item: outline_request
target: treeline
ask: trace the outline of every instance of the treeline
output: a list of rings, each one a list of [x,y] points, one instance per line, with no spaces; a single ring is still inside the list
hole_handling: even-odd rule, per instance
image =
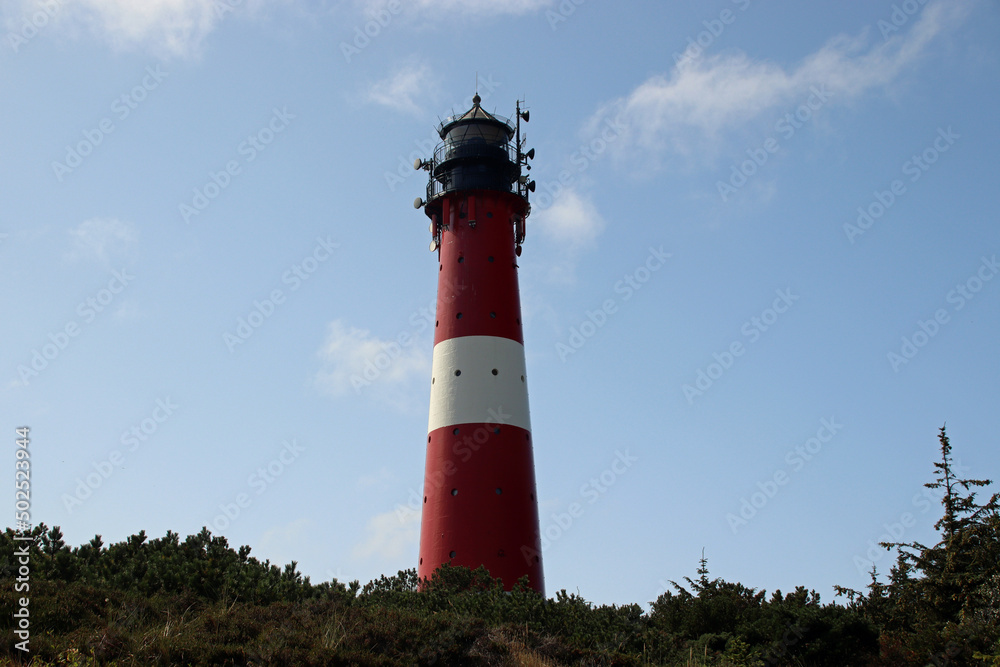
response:
[[[760,667],[766,665],[1000,665],[1000,515],[997,495],[978,505],[975,490],[990,481],[955,478],[947,435],[942,427],[935,481],[925,486],[941,491],[943,515],[936,525],[942,538],[936,545],[892,544],[899,556],[884,584],[874,571],[865,591],[838,588],[844,603],[821,603],[818,593],[801,589],[770,594],[710,576],[704,556],[695,575],[659,597],[646,613],[638,604],[598,606],[563,590],[547,600],[521,584],[508,592],[484,570],[444,566],[419,590],[415,569],[365,584],[334,581],[314,584],[299,572],[294,561],[283,568],[250,556],[250,547],[231,548],[224,539],[205,530],[181,540],[175,532],[150,541],[143,532],[106,547],[99,536],[78,548],[65,545],[59,527],[35,526],[32,542],[18,541],[11,529],[0,535],[0,567],[4,578],[3,609],[12,611],[26,593],[15,591],[19,549],[30,544],[30,654],[16,649],[15,619],[5,610],[0,661],[8,664],[57,665],[704,665]]]

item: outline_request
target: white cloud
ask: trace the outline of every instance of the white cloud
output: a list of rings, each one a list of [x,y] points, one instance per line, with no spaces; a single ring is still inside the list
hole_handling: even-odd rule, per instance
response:
[[[274,527],[265,531],[258,541],[256,550],[274,563],[282,565],[289,564],[294,557],[287,554],[296,552],[296,546],[302,545],[302,538],[310,534],[315,526],[315,522],[306,518],[299,518],[288,524]]]
[[[366,101],[377,103],[400,112],[420,115],[422,110],[414,98],[426,97],[437,90],[437,83],[428,64],[412,60],[396,68],[386,79],[373,83],[366,92],[365,97]]]
[[[224,18],[246,10],[249,3],[257,6],[261,3],[229,0],[68,0],[15,0],[5,11],[8,24],[20,24],[23,16],[32,16],[50,7],[51,24],[74,33],[81,25],[86,27],[96,36],[119,49],[136,49],[147,50],[164,57],[195,55],[204,39]]]
[[[294,0],[4,0],[0,5],[0,15],[8,31],[17,32],[36,15],[45,17],[34,22],[35,27],[41,25],[40,31],[76,36],[85,30],[117,49],[147,51],[163,58],[197,56],[206,37],[222,22],[235,15],[256,15],[271,6],[281,6],[293,15],[313,21],[319,16],[336,14],[332,9],[351,5],[343,3],[322,3],[318,9]],[[555,5],[555,0],[406,0],[403,11],[437,18],[452,16],[473,16],[487,18],[505,15],[521,16]],[[355,6],[360,8],[369,19],[388,15],[387,0],[355,0]]]
[[[538,11],[554,4],[554,0],[417,0],[416,4],[418,8],[450,13],[463,12],[461,13],[489,16],[502,14],[521,15]]]
[[[133,300],[129,300],[125,299],[119,308],[114,311],[113,316],[116,322],[127,322],[136,320],[142,317],[143,313]]]
[[[716,147],[728,131],[735,130],[759,119],[763,114],[791,110],[803,103],[817,90],[829,93],[830,103],[843,104],[898,80],[906,68],[918,60],[935,37],[960,22],[968,11],[969,3],[953,0],[927,4],[911,30],[870,46],[869,41],[876,36],[868,29],[856,37],[838,36],[793,67],[786,68],[776,63],[755,61],[741,53],[689,60],[670,72],[650,77],[626,96],[603,106],[587,125],[588,134],[598,134],[605,118],[617,115],[626,128],[623,139],[610,146],[614,152],[626,151],[630,160],[638,153],[653,158],[669,153],[693,156]]]
[[[487,17],[502,15],[511,15],[518,16],[539,11],[555,4],[555,0],[411,0],[403,5],[409,5],[412,11],[428,13],[438,15],[455,15],[460,14]],[[360,0],[369,16],[386,8],[386,0]]]
[[[362,542],[356,545],[351,554],[356,558],[365,560],[376,557],[386,560],[397,560],[412,556],[416,553],[419,542],[419,530],[421,515],[419,511],[410,511],[402,512],[390,511],[371,517],[366,527],[366,536]]]
[[[418,340],[405,347],[392,340],[382,340],[371,335],[369,331],[345,326],[340,320],[329,323],[327,337],[318,353],[325,366],[316,375],[316,384],[323,391],[335,397],[340,397],[351,394],[368,396],[387,403],[399,409],[408,409],[414,407],[413,392],[417,379],[424,381],[430,377],[431,365]]]
[[[574,248],[592,245],[605,226],[605,222],[591,201],[582,197],[574,189],[566,189],[553,203],[550,207],[539,212],[536,216],[535,223],[541,233],[560,246]]]
[[[133,225],[115,218],[91,218],[83,222],[77,227],[68,231],[74,245],[68,256],[73,259],[91,259],[107,264],[112,261],[128,257],[135,248],[138,238],[138,233]]]
[[[606,223],[594,204],[573,189],[567,188],[554,200],[551,206],[534,214],[534,228],[556,248],[557,256],[550,264],[549,277],[556,282],[569,283],[575,281],[575,266],[582,251],[592,248],[605,227]]]
[[[12,393],[20,389],[24,386],[23,382],[19,379],[15,378],[7,381],[0,389],[0,395],[7,395]]]
[[[381,467],[376,473],[363,475],[359,477],[356,486],[358,490],[365,490],[374,488],[378,491],[387,491],[395,481],[395,475],[387,467]]]

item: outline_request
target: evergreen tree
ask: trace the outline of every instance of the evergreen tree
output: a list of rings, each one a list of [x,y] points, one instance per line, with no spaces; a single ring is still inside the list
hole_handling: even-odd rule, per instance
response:
[[[859,612],[880,631],[883,660],[897,661],[901,664],[971,664],[976,654],[985,660],[1000,654],[1000,614],[997,610],[1000,591],[1000,495],[994,493],[983,505],[976,502],[976,489],[990,485],[992,480],[964,478],[952,457],[952,448],[944,425],[939,432],[940,460],[934,463],[935,479],[923,486],[941,493],[942,516],[934,525],[941,535],[938,544],[928,546],[916,541],[906,543],[884,542],[883,547],[897,550],[897,561],[891,569],[888,584],[880,583],[873,569],[867,595],[842,587],[836,587],[838,593],[848,596],[849,608]]]
[[[968,479],[956,475],[946,428],[942,426],[939,433],[941,460],[934,463],[936,480],[923,486],[942,492],[943,515],[934,525],[941,533],[941,541],[930,548],[918,542],[902,543],[882,543],[883,547],[899,549],[898,559],[889,593],[897,595],[897,602],[918,608],[914,610],[917,622],[958,623],[971,611],[982,606],[990,584],[1000,570],[1000,535],[997,528],[1000,495],[994,493],[986,504],[977,504],[975,488],[989,486],[992,480]]]

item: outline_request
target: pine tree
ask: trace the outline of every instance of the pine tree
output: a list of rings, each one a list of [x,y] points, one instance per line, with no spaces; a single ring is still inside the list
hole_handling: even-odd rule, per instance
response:
[[[942,538],[935,546],[926,546],[918,542],[902,543],[881,543],[884,547],[898,549],[898,557],[887,588],[892,605],[893,626],[900,630],[945,636],[995,634],[997,627],[996,614],[982,613],[992,603],[1000,568],[1000,494],[994,493],[985,504],[977,504],[974,489],[990,485],[992,480],[968,479],[957,473],[946,429],[942,426],[939,433],[941,460],[935,463],[936,479],[924,486],[942,493],[943,516],[934,524]]]

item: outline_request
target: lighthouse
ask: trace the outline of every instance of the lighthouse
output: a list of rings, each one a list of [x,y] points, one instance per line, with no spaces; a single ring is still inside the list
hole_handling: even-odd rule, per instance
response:
[[[425,201],[419,198],[413,203],[430,218],[431,250],[437,253],[439,270],[418,572],[423,581],[444,563],[472,568],[483,566],[509,590],[524,575],[532,589],[544,594],[544,588],[522,323],[517,271],[529,208],[528,195],[536,185],[525,176],[535,150],[524,152],[519,123],[530,115],[517,104],[514,122],[483,110],[477,93],[470,111],[445,119],[437,129],[442,140],[429,160],[417,160],[413,167],[430,172]]]

